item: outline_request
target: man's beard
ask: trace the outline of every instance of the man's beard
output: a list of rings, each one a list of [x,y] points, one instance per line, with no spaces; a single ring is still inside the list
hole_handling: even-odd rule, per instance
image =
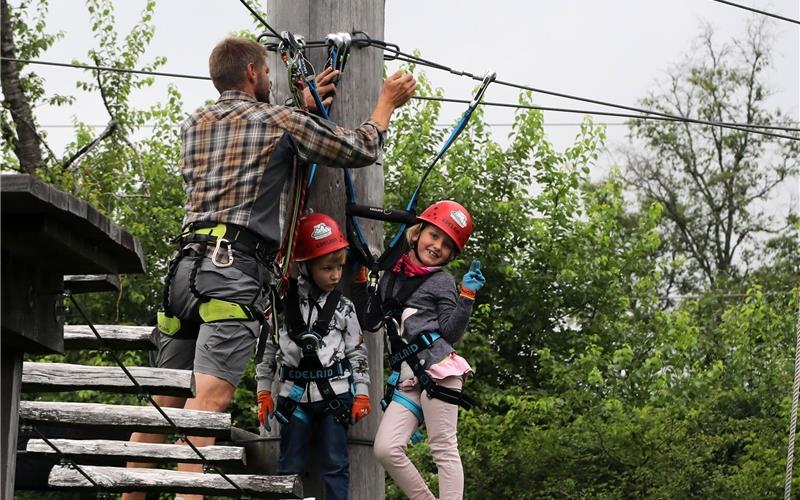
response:
[[[265,91],[260,90],[262,89],[257,89],[256,92],[255,96],[257,101],[264,103],[270,103],[270,90],[268,89]]]

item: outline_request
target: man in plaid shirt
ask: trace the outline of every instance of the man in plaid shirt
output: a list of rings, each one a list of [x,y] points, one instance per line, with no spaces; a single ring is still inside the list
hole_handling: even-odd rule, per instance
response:
[[[347,129],[298,109],[269,104],[270,86],[266,48],[253,41],[231,37],[217,44],[208,60],[212,81],[221,95],[216,103],[192,114],[181,126],[182,141],[180,170],[185,182],[186,200],[182,248],[172,263],[167,277],[163,312],[159,314],[158,351],[152,366],[195,370],[195,398],[156,396],[159,405],[198,410],[225,411],[255,346],[260,328],[257,318],[269,302],[264,288],[272,279],[270,260],[279,249],[284,232],[293,181],[310,162],[333,167],[363,167],[373,164],[378,158],[393,111],[411,98],[417,85],[412,76],[398,72],[386,79],[370,118],[356,129]],[[317,77],[318,90],[326,106],[332,98],[338,71],[328,69]],[[132,442],[163,442],[163,435],[133,433]],[[214,444],[214,438],[190,437],[196,447]],[[202,472],[202,465],[179,464],[179,470]],[[316,108],[310,94],[304,95],[310,109]],[[126,494],[123,498],[145,498],[142,493]],[[129,463],[133,467],[147,467],[151,464]]]

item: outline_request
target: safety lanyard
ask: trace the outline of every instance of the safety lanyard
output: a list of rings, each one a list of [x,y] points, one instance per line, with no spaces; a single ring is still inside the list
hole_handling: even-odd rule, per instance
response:
[[[473,113],[481,101],[486,90],[491,82],[495,80],[497,74],[489,71],[483,79],[481,84],[467,108],[448,137],[422,175],[415,189],[404,210],[397,210],[361,205],[357,204],[354,187],[346,170],[345,185],[347,193],[347,231],[353,253],[358,261],[369,269],[371,284],[370,289],[371,293],[375,293],[378,272],[386,269],[395,261],[402,249],[402,238],[407,228],[416,223],[416,207],[423,185],[433,168],[459,136],[465,129]],[[387,249],[378,257],[373,256],[370,250],[366,239],[358,223],[357,217],[361,217],[400,224]]]

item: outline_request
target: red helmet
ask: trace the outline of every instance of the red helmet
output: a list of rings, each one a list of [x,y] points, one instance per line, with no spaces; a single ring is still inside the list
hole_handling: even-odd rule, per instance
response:
[[[435,203],[428,207],[418,216],[418,220],[432,224],[447,234],[453,241],[460,252],[463,250],[473,229],[473,222],[470,213],[460,204],[454,201],[444,200]]]
[[[323,213],[312,213],[301,218],[298,225],[298,233],[296,245],[294,252],[294,260],[298,262],[308,261],[350,246],[347,239],[333,218]]]

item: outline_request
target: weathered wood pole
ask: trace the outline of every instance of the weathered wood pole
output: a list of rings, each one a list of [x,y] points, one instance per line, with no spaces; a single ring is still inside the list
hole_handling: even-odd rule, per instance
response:
[[[329,33],[363,31],[377,39],[384,39],[384,2],[371,0],[272,0],[267,2],[267,21],[278,31],[286,30],[305,36],[307,40],[322,40]],[[371,380],[370,399],[373,411],[369,417],[351,428],[349,449],[351,466],[350,477],[350,499],[355,500],[373,500],[385,498],[384,472],[372,454],[372,444],[382,412],[379,404],[383,390],[383,338],[377,335],[367,335],[366,339],[368,348]],[[383,65],[382,51],[371,48],[360,49],[353,47],[344,73],[339,82],[330,119],[344,127],[355,127],[368,118],[377,100],[382,85]],[[306,207],[332,215],[344,229],[345,190],[342,170],[320,166]],[[365,168],[351,170],[359,203],[375,206],[383,206],[384,184],[382,165],[373,165]],[[280,99],[288,95],[284,67],[277,54],[271,54],[269,63],[276,97]],[[379,223],[363,220],[361,226],[371,248],[382,248],[383,230]],[[327,53],[325,49],[307,49],[308,56],[317,71],[322,71]],[[308,496],[323,498],[318,479],[311,476],[303,492]]]

